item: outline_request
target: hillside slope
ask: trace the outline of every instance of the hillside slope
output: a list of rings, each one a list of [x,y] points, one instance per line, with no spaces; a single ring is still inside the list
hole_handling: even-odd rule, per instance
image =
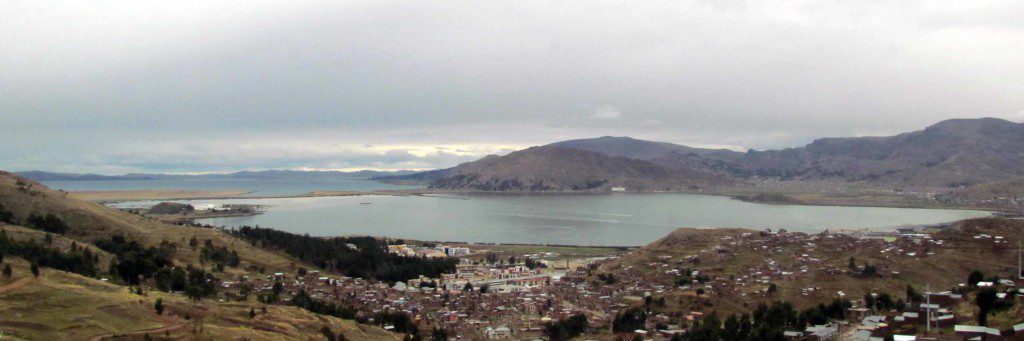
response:
[[[417,181],[429,183],[433,188],[505,191],[566,190],[585,190],[615,186],[625,186],[632,190],[675,190],[740,185],[763,179],[770,179],[808,184],[831,183],[905,189],[944,190],[982,184],[1015,180],[1024,177],[1024,124],[993,118],[946,120],[919,131],[884,137],[822,138],[802,147],[778,150],[739,152],[688,147],[669,143],[644,141],[625,137],[606,137],[565,141],[527,149],[502,156],[491,156],[452,168],[383,179],[387,181]]]
[[[748,153],[736,165],[741,171],[739,175],[757,175],[802,180],[835,179],[899,187],[956,187],[991,182],[1012,180],[1024,176],[1024,125],[994,118],[947,120],[918,131],[888,137],[834,138],[819,139],[804,147],[774,151],[754,152]]]
[[[57,216],[69,226],[65,236],[87,243],[121,234],[131,240],[137,240],[148,246],[155,246],[164,241],[186,246],[192,237],[200,241],[211,240],[214,246],[225,246],[232,250],[237,251],[243,267],[261,267],[271,270],[290,270],[297,264],[296,260],[284,255],[259,248],[215,229],[172,225],[107,207],[100,204],[72,198],[65,192],[52,190],[36,182],[0,171],[0,204],[6,210],[12,212],[15,221],[26,222],[31,214],[39,216],[50,214]],[[195,262],[199,256],[199,251],[188,247],[178,247],[175,256],[176,260],[183,264]]]
[[[626,137],[603,136],[598,138],[569,140],[550,144],[546,146],[586,150],[612,156],[617,156],[650,161],[665,157],[671,154],[716,155],[721,158],[736,157],[743,155],[741,153],[725,149],[711,149],[695,148],[671,143],[647,141]]]
[[[1016,269],[1016,244],[1024,227],[1024,221],[1014,219],[980,218],[957,222],[943,229],[926,231],[931,237],[910,237],[885,240],[878,238],[863,238],[842,234],[769,233],[745,229],[715,229],[681,228],[664,237],[601,267],[598,271],[620,277],[643,278],[645,282],[669,286],[690,285],[689,281],[679,282],[680,273],[665,270],[686,269],[697,271],[703,278],[700,287],[709,294],[698,297],[682,295],[682,300],[694,310],[727,313],[749,312],[759,302],[790,301],[800,310],[839,298],[857,300],[870,293],[887,293],[902,300],[909,284],[921,293],[928,286],[937,291],[946,291],[959,287],[973,270],[982,271],[987,277],[1012,278]],[[863,275],[868,265],[875,269],[872,274]],[[777,292],[767,292],[771,285]]]
[[[609,155],[591,151],[553,146],[531,147],[503,156],[493,156],[435,173],[438,177],[431,182],[431,188],[497,191],[543,191],[588,190],[620,186],[636,190],[673,190],[698,188],[722,181],[711,172],[668,168],[649,161]]]
[[[336,334],[344,334],[348,340],[399,340],[400,337],[376,327],[359,325],[354,322],[310,313],[298,307],[266,305],[266,313],[254,302],[230,302],[207,300],[195,303],[181,295],[150,291],[140,295],[132,293],[129,288],[66,272],[44,268],[39,277],[32,277],[25,261],[9,257],[3,262],[13,265],[12,278],[0,277],[0,325],[4,338],[31,340],[96,340],[107,338],[142,340],[147,334],[158,339],[197,339],[300,340],[323,339],[322,328],[326,327]],[[157,299],[161,299],[165,307],[163,314],[156,314],[154,306]],[[259,312],[254,318],[249,316],[250,307]]]

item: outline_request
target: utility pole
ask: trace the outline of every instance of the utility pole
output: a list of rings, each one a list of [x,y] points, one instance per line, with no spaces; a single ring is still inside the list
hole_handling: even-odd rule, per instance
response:
[[[925,306],[926,312],[926,330],[930,335],[931,328],[930,330],[931,324],[931,315],[932,306],[930,303],[930,284],[926,284],[926,302]]]

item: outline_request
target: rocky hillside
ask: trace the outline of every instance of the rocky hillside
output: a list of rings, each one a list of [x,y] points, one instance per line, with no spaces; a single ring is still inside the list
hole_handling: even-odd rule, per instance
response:
[[[491,156],[452,168],[386,179],[392,181],[419,181],[429,183],[432,188],[504,191],[589,190],[623,186],[631,190],[681,190],[735,185],[764,178],[796,182],[823,181],[905,189],[949,189],[989,183],[1015,180],[1024,177],[1024,124],[991,118],[946,120],[919,131],[884,137],[822,138],[803,147],[778,150],[739,152],[723,150],[693,148],[669,143],[644,141],[625,137],[606,137],[565,141],[519,151],[505,156]]]
[[[625,187],[636,190],[666,190],[695,189],[722,181],[714,173],[698,170],[670,168],[650,161],[620,156],[612,156],[592,151],[555,146],[551,146],[533,147],[504,156],[490,156],[474,162],[465,163],[453,168],[430,174],[436,176],[430,184],[432,188],[495,191],[539,191],[588,190],[612,187]]]
[[[1024,176],[1024,125],[995,118],[946,120],[922,130],[888,137],[836,138],[819,139],[802,148],[748,153],[735,165],[740,176],[755,175],[799,180],[835,179],[897,187],[960,187],[983,183],[1012,180]]]

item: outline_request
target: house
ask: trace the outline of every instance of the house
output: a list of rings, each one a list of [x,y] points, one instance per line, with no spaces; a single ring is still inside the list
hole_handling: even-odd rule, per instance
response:
[[[887,317],[883,315],[874,315],[872,316],[868,316],[862,319],[861,324],[866,327],[873,327],[871,328],[877,327],[884,326]]]
[[[802,340],[804,336],[805,335],[801,332],[797,331],[784,331],[783,335],[786,340]]]
[[[500,326],[496,328],[488,327],[485,332],[488,339],[496,340],[507,339],[511,339],[511,330],[506,326]]]
[[[847,308],[847,317],[852,321],[856,321],[862,319],[870,314],[870,310],[866,308],[861,307],[859,308]]]
[[[848,339],[851,341],[871,341],[871,332],[868,330],[860,330],[856,332]]]
[[[828,324],[826,325],[811,326],[806,328],[805,333],[809,334],[807,340],[818,341],[828,340],[836,336],[838,332],[838,327],[834,324]]]
[[[957,334],[962,336],[965,340],[980,337],[987,340],[998,340],[1002,338],[1000,332],[997,328],[993,328],[982,326],[960,325],[955,325],[954,330]]]

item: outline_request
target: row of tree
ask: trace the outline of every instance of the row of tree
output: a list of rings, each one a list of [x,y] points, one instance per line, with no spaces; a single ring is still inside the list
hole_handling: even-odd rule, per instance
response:
[[[441,274],[454,272],[457,260],[444,258],[406,257],[388,253],[386,242],[372,237],[344,237],[322,238],[296,234],[265,228],[244,226],[230,231],[233,235],[249,241],[254,245],[280,250],[303,261],[314,264],[325,269],[342,273],[349,277],[371,278],[392,283],[406,280],[420,276],[437,277]]]
[[[774,302],[770,305],[762,303],[750,314],[731,314],[723,321],[713,312],[702,320],[697,321],[687,332],[674,337],[675,340],[696,340],[700,341],[723,340],[781,340],[786,330],[804,330],[807,326],[824,324],[830,321],[843,319],[847,308],[852,307],[852,301],[836,299],[830,303],[798,311],[788,302]],[[632,307],[617,315],[613,322],[613,333],[630,333],[639,329],[646,329],[646,321],[648,313],[643,307]]]
[[[95,278],[98,274],[97,266],[98,256],[86,247],[81,247],[75,243],[66,251],[51,247],[47,243],[32,239],[24,241],[16,241],[8,236],[6,230],[0,229],[0,259],[4,255],[18,256],[27,260],[35,267],[42,266],[75,273]]]

